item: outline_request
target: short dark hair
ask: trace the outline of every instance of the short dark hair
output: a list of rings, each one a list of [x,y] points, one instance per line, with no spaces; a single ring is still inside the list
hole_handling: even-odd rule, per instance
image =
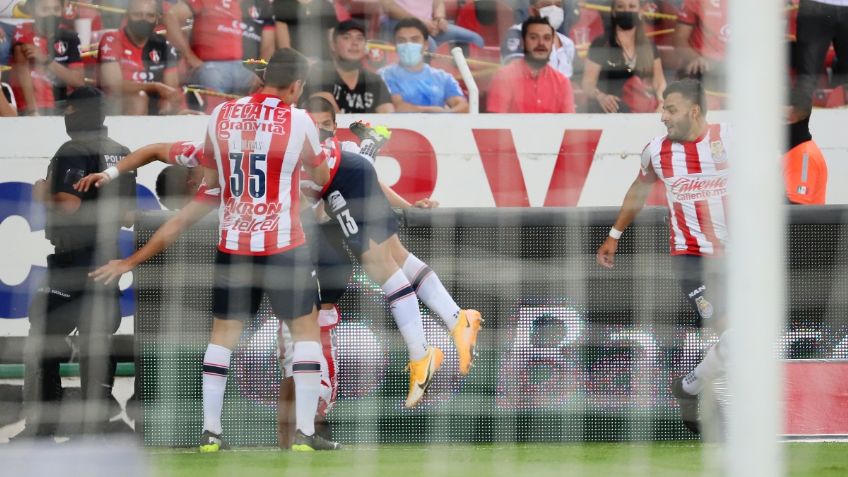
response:
[[[353,30],[359,31],[365,35],[367,34],[366,29],[363,23],[356,19],[349,19],[339,23],[333,30],[332,36],[334,40],[339,36]]]
[[[331,113],[332,120],[335,122],[336,118],[336,113],[333,104],[325,98],[317,95],[312,95],[307,101],[305,105],[306,111],[310,113]]]
[[[286,88],[298,80],[302,81],[306,78],[309,68],[309,63],[307,58],[294,49],[288,48],[282,48],[275,51],[268,63],[265,69],[264,78],[265,85],[276,88]]]
[[[397,35],[398,31],[403,28],[417,28],[421,32],[426,42],[429,38],[429,33],[426,26],[423,21],[417,18],[411,17],[409,18],[404,18],[397,22],[393,31],[393,38]]]
[[[185,188],[189,173],[188,168],[176,165],[171,165],[166,167],[158,174],[155,185],[156,193],[162,205],[171,210],[177,210],[181,208],[186,204],[189,197],[185,195]]]
[[[691,78],[686,78],[668,84],[663,94],[663,99],[665,99],[671,94],[675,93],[679,94],[693,103],[700,107],[702,117],[707,114],[707,108],[706,99],[702,85],[699,80]]]
[[[553,27],[546,18],[537,16],[531,16],[526,19],[522,24],[521,31],[521,35],[522,41],[525,39],[530,25],[536,24],[540,24],[548,26],[552,32],[556,32]]]

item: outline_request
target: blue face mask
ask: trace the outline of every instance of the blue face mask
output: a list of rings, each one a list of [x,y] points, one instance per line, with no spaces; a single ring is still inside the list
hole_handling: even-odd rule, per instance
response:
[[[396,48],[401,66],[410,67],[415,66],[422,62],[423,58],[422,53],[423,49],[423,45],[418,43],[399,43]]]

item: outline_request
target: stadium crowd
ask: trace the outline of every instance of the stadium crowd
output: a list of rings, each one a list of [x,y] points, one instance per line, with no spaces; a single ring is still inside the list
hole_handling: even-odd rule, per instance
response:
[[[94,85],[108,93],[112,114],[132,115],[207,112],[224,100],[256,90],[261,84],[254,72],[279,47],[293,47],[311,59],[313,72],[308,83],[310,94],[325,91],[341,112],[358,113],[419,112],[469,112],[467,88],[449,52],[455,45],[463,48],[480,92],[481,112],[652,112],[660,110],[666,81],[692,76],[704,80],[711,108],[722,107],[725,48],[729,36],[726,0],[474,0],[179,0],[20,0],[7,18],[0,18],[0,61],[4,94],[0,101],[0,114],[39,115],[60,113],[68,93],[84,85]],[[839,73],[843,59],[820,40],[814,45],[799,42],[793,49],[793,68],[816,106],[839,106],[846,103]],[[787,45],[794,45],[799,14],[817,28],[807,29],[823,41],[831,26],[826,8],[843,8],[821,0],[786,0]],[[537,36],[538,27],[522,28],[522,22],[531,17],[544,19],[557,33]],[[824,63],[807,59],[823,55]]]

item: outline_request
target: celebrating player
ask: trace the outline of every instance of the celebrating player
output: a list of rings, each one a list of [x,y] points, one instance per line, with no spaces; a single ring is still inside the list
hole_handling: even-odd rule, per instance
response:
[[[726,146],[728,131],[727,125],[709,125],[706,121],[706,108],[703,89],[697,80],[686,79],[669,85],[665,91],[662,120],[667,129],[667,135],[654,138],[643,150],[640,173],[627,192],[618,216],[605,241],[597,252],[597,264],[612,269],[620,237],[642,209],[654,183],[659,179],[665,183],[670,216],[672,262],[684,293],[702,321],[722,333],[719,341],[708,350],[704,359],[687,375],[673,380],[671,390],[680,405],[682,421],[693,432],[698,433],[698,395],[714,378],[724,371],[725,349],[720,345],[727,340],[721,289],[720,262],[707,258],[721,255],[727,239],[726,195],[728,154]]]
[[[303,56],[291,49],[279,49],[270,59],[265,72],[265,85],[260,93],[222,104],[213,111],[201,162],[205,179],[194,200],[160,228],[146,245],[124,260],[115,260],[91,273],[96,280],[111,281],[162,250],[175,240],[181,231],[217,207],[219,216],[220,232],[214,282],[212,337],[204,357],[203,372],[204,429],[200,446],[201,452],[214,452],[226,447],[220,419],[231,353],[242,332],[243,322],[256,314],[263,294],[267,293],[277,319],[288,321],[293,338],[293,371],[295,384],[297,432],[292,450],[302,451],[338,449],[339,445],[314,434],[314,418],[318,405],[322,356],[316,310],[317,288],[299,216],[299,196],[296,189],[300,176],[301,165],[316,183],[325,184],[330,177],[314,123],[304,111],[293,107],[301,93],[308,64]]]
[[[334,107],[322,97],[312,97],[307,107],[325,139],[324,144],[331,172],[331,180],[322,187],[312,186],[311,190],[323,200],[325,213],[340,226],[347,244],[360,261],[366,273],[381,286],[389,302],[392,314],[407,346],[409,357],[410,385],[405,405],[409,408],[414,407],[424,395],[436,370],[440,367],[444,356],[440,349],[427,345],[418,303],[418,298],[441,318],[453,337],[459,357],[460,374],[467,375],[472,365],[477,336],[482,326],[482,318],[477,310],[461,310],[436,275],[428,266],[403,247],[397,235],[398,225],[386,197],[399,206],[406,202],[378,180],[369,155],[361,155],[346,151],[335,137],[336,125]],[[361,125],[357,128],[365,140],[380,140],[379,135]]]

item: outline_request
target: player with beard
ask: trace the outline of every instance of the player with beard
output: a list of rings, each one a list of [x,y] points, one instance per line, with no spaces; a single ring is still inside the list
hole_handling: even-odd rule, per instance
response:
[[[492,113],[575,113],[575,108],[571,84],[569,79],[549,65],[550,54],[554,44],[555,31],[546,18],[538,17],[530,17],[522,25],[522,34],[524,49],[524,57],[511,62],[496,73],[489,88],[487,110]]]
[[[670,215],[672,264],[683,291],[699,318],[699,324],[712,327],[720,336],[719,341],[709,348],[703,360],[689,374],[672,380],[671,391],[679,403],[683,422],[692,432],[699,433],[698,396],[714,379],[724,373],[728,334],[726,330],[721,257],[728,238],[727,223],[728,138],[730,129],[724,124],[709,125],[706,121],[706,102],[701,84],[697,80],[687,79],[670,84],[665,91],[662,120],[667,129],[667,135],[654,138],[642,151],[641,170],[625,196],[620,212],[606,239],[597,252],[597,264],[611,270],[622,233],[633,221],[641,210],[656,181],[664,182]]]
[[[321,68],[314,68],[307,81],[304,97],[310,97],[316,92],[326,92],[332,96],[339,108],[339,113],[391,113],[395,111],[388,88],[381,77],[363,68],[362,61],[366,54],[366,46],[365,27],[360,21],[351,19],[342,22],[333,30],[331,48],[334,59],[332,65],[326,64]]]

